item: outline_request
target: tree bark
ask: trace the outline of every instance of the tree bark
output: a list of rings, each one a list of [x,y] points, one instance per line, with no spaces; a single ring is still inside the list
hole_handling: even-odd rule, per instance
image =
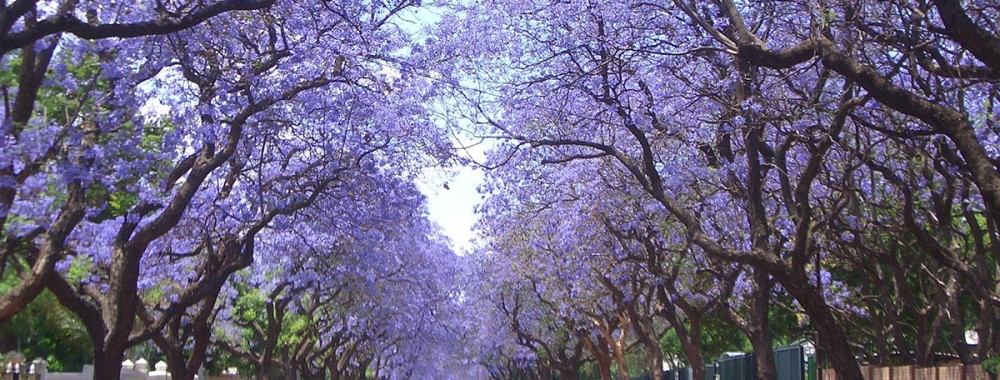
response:
[[[687,355],[693,378],[696,379],[705,379],[705,362],[703,354],[701,351],[700,337],[695,345],[697,347],[686,347],[685,351]],[[700,334],[700,327],[699,329],[698,328]]]
[[[756,379],[761,380],[771,380],[777,378],[777,373],[775,357],[773,350],[773,335],[769,318],[769,313],[772,287],[770,275],[759,269],[754,269],[753,277],[755,286],[752,292],[750,303],[750,318],[748,319],[749,339],[753,347],[757,368]]]
[[[544,364],[544,362],[539,361],[537,371],[538,369],[539,379],[542,380],[552,380],[552,375],[551,370],[548,366]]]
[[[179,357],[176,352],[164,352],[171,380],[194,380],[195,372],[188,371],[186,361],[181,354]]]
[[[566,369],[566,370],[561,369],[559,370],[560,376],[560,380],[578,380],[579,378],[578,372],[575,370],[570,370]]]
[[[95,350],[94,357],[94,380],[119,380],[121,377],[122,363],[124,360],[125,347],[106,347],[102,350]]]
[[[819,290],[803,275],[796,275],[796,273],[789,273],[784,279],[777,277],[782,285],[799,303],[810,318],[820,338],[820,347],[836,372],[838,380],[864,380],[860,367],[855,357],[842,327],[833,314]]]
[[[664,378],[663,366],[662,362],[663,360],[662,351],[655,339],[645,339],[644,342],[650,354],[650,360],[649,367],[652,380],[663,380]],[[646,340],[652,341],[653,344],[646,342]]]
[[[598,364],[599,372],[600,376],[602,380],[613,380],[611,368],[611,361],[609,357],[605,356],[602,356],[596,359]]]
[[[630,376],[628,372],[628,369],[623,350],[615,348],[614,351],[614,358],[616,363],[618,367],[618,372],[620,380],[630,380]]]

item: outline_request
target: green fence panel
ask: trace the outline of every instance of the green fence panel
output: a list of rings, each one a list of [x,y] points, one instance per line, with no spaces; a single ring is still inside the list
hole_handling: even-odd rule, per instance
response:
[[[720,380],[755,380],[756,374],[756,362],[752,354],[747,354],[728,358],[718,363],[719,370],[718,372]]]
[[[804,349],[800,345],[779,348],[774,351],[777,374],[776,380],[806,380]],[[755,380],[757,372],[756,360],[752,352],[739,356],[731,357],[718,362],[716,366],[719,380]],[[706,380],[713,380],[714,373],[710,376],[706,370]],[[815,380],[815,374],[809,379]],[[815,367],[810,363],[810,369]]]
[[[807,361],[808,367],[807,376],[807,380],[817,380],[817,364],[816,360],[815,355],[809,355]]]
[[[777,380],[804,380],[804,349],[800,346],[790,346],[775,350],[775,355],[777,375]]]
[[[677,380],[691,380],[692,375],[691,370],[690,368],[681,368],[677,370]]]

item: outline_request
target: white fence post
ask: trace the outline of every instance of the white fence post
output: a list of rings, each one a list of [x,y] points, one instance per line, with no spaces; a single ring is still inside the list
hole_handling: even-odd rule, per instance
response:
[[[150,371],[148,360],[141,358],[133,362],[126,360],[122,362],[121,380],[169,380],[173,378],[168,370],[168,365],[162,361],[157,362],[154,366],[154,370]],[[41,357],[28,364],[22,365],[21,370],[22,376],[29,373],[37,375],[31,380],[92,380],[94,370],[93,365],[84,365],[83,370],[78,373],[62,373],[58,372],[48,373],[47,364]],[[204,368],[199,368],[196,379],[207,380],[206,372]],[[235,373],[235,367],[231,370]]]
[[[149,373],[148,378],[150,380],[167,380],[171,378],[167,370],[168,365],[162,361],[158,361],[154,366],[155,370]]]
[[[47,363],[44,359],[40,358],[36,358],[31,364],[30,371],[35,374],[38,380],[46,380],[47,374]]]

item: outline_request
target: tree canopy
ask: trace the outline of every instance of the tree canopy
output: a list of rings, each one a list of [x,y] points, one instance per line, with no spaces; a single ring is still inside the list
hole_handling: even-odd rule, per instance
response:
[[[234,366],[257,378],[365,378],[626,379],[643,372],[662,380],[664,364],[690,367],[696,379],[725,351],[754,351],[758,379],[776,379],[774,347],[812,341],[828,367],[844,380],[862,379],[861,364],[930,366],[949,360],[971,365],[1000,360],[1000,116],[1000,4],[975,0],[647,1],[179,0],[132,3],[102,0],[16,0],[0,4],[0,90],[4,115],[0,139],[0,343],[69,367],[92,360],[95,379],[118,379],[122,361],[137,351],[156,351],[180,380]],[[459,256],[430,214],[418,185],[429,171],[459,168],[484,172],[474,249]],[[53,340],[84,342],[89,350],[63,353]],[[484,160],[467,154],[469,141],[487,146]]]

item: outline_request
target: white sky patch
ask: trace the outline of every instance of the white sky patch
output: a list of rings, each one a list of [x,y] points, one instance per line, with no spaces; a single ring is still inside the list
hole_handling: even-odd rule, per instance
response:
[[[169,113],[171,109],[170,106],[163,104],[160,99],[155,97],[147,100],[139,109],[139,113],[145,117],[147,121],[157,119]]]
[[[427,198],[427,205],[430,219],[441,227],[442,231],[451,241],[451,246],[457,254],[464,255],[470,251],[478,237],[473,228],[479,217],[475,212],[475,207],[483,201],[477,189],[484,181],[484,172],[465,166],[457,166],[451,169],[433,168],[425,168],[417,184],[419,189]],[[397,25],[416,39],[427,38],[426,28],[440,21],[447,10],[433,4],[424,4],[423,6],[410,8],[400,14]],[[470,137],[464,131],[451,131],[452,143],[457,155],[479,162],[485,162],[485,152],[489,147]],[[391,71],[383,69],[383,75],[393,75]],[[439,77],[433,79],[439,79],[440,75],[432,72],[426,74]],[[447,107],[443,103],[432,107]],[[443,124],[438,127],[446,128]]]
[[[451,170],[436,168],[429,168],[424,171],[422,180],[418,182],[418,187],[427,197],[427,205],[430,219],[440,226],[444,234],[450,238],[452,247],[458,255],[463,255],[471,250],[477,237],[472,228],[479,218],[473,210],[482,201],[476,189],[483,181],[483,173],[468,167],[459,167]]]
[[[402,77],[402,73],[396,68],[386,65],[382,65],[379,74],[381,74],[385,80],[387,80],[390,84],[394,83]]]
[[[477,189],[484,181],[484,172],[469,166],[457,166],[450,169],[436,168],[426,168],[417,184],[419,189],[427,197],[429,217],[442,228],[444,234],[450,238],[452,247],[458,255],[464,255],[472,250],[478,237],[473,228],[479,218],[474,209],[483,201]],[[482,142],[469,136],[467,132],[451,130],[452,145],[456,155],[478,162],[485,162],[487,150],[491,148],[491,144]],[[443,125],[438,126],[442,128],[447,128]]]

